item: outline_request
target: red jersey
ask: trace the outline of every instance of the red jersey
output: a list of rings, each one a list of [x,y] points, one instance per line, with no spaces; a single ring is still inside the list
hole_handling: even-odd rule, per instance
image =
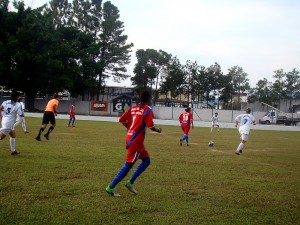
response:
[[[120,117],[119,122],[126,124],[127,130],[128,132],[126,138],[126,149],[136,151],[140,151],[144,150],[144,144],[143,144],[147,127],[150,128],[154,126],[153,119],[154,116],[151,108],[144,104],[140,103],[132,107]]]
[[[190,126],[191,122],[193,119],[193,115],[189,112],[185,112],[183,113],[179,116],[179,120],[182,128],[185,128]]]
[[[75,107],[76,106],[72,105],[70,107],[70,113],[69,111],[70,118],[76,117],[75,116]]]

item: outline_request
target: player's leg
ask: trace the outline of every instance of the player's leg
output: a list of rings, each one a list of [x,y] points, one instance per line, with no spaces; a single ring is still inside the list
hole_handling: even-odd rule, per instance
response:
[[[44,136],[48,141],[49,139],[49,135],[54,129],[56,125],[56,123],[54,113],[51,113],[49,116],[51,125],[48,130],[46,134]]]
[[[130,151],[128,150],[126,158],[126,161],[123,166],[118,172],[109,186],[107,186],[106,191],[109,194],[113,196],[121,196],[114,192],[114,190],[117,185],[118,184],[124,179],[133,166],[135,161],[138,159],[139,155],[139,153],[138,152]]]
[[[12,155],[16,155],[20,154],[20,153],[16,151],[15,146],[16,138],[16,134],[15,130],[13,130],[9,132],[10,138],[11,154]]]
[[[72,127],[75,127],[74,122],[75,124],[75,116],[73,116],[72,121]]]
[[[14,129],[22,122],[21,119],[23,117],[18,116],[16,121],[14,125]]]
[[[135,180],[145,171],[150,164],[151,161],[150,158],[148,151],[144,150],[140,153],[140,158],[142,161],[137,167],[136,169],[129,180],[127,182],[125,186],[132,192],[135,193],[137,193],[133,184],[134,184]]]
[[[49,119],[48,113],[45,112],[43,116],[42,125],[40,129],[36,138],[34,138],[38,141],[41,141],[41,138],[40,137],[43,132],[47,126],[50,120]]]
[[[211,131],[212,133],[214,126],[214,125],[212,122]]]
[[[189,140],[188,133],[189,135],[190,126],[187,126],[185,129],[185,138],[187,145],[188,147],[189,145]]]
[[[27,131],[26,124],[25,119],[26,118],[22,117],[22,128],[25,134],[30,132]]]
[[[4,139],[7,135],[7,133],[6,135],[2,129],[1,127],[0,132],[0,140]]]
[[[70,114],[70,118],[68,122],[68,126],[69,128],[72,121],[72,116]]]
[[[248,138],[248,134],[242,134],[241,136],[242,140],[240,144],[238,146],[235,153],[238,155],[240,155],[241,154],[246,142]]]

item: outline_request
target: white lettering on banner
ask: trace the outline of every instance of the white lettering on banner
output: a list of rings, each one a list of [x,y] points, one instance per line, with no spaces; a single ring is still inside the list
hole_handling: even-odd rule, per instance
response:
[[[121,111],[122,109],[122,103],[117,103],[115,106],[116,110],[117,110]]]
[[[103,104],[97,103],[99,104],[94,104],[93,107],[96,108],[105,108],[106,107],[105,104]]]

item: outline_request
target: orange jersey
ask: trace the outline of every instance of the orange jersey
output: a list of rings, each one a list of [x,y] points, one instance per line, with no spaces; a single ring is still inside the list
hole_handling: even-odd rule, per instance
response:
[[[55,111],[54,110],[54,106],[56,106],[55,109],[57,109],[59,102],[57,99],[53,99],[49,101],[46,107],[45,111],[52,112],[54,113]]]

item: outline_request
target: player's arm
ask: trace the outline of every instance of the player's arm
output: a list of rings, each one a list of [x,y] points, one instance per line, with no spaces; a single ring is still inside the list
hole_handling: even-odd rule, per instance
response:
[[[57,116],[57,112],[56,108],[57,110],[57,105],[55,103],[53,106],[53,110],[55,114],[55,116]]]
[[[0,118],[2,118],[2,112],[4,108],[4,106],[2,105],[0,105]]]
[[[121,117],[119,118],[119,122],[125,127],[127,128],[129,115],[129,111],[128,111],[124,113],[123,113]]]
[[[154,126],[148,129],[150,129],[150,130],[160,133],[162,132],[162,129],[161,128],[157,128]]]

